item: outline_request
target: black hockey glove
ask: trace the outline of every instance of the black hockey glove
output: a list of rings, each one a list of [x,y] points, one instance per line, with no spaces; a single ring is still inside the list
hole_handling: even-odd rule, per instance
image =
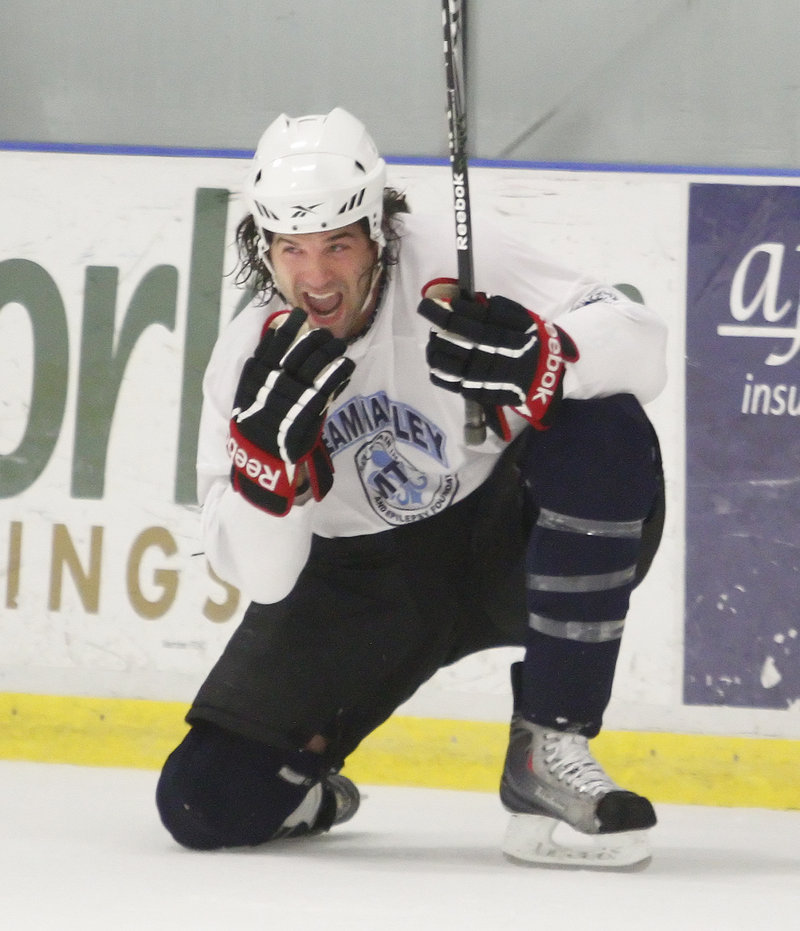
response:
[[[511,437],[502,408],[509,407],[538,429],[546,429],[552,424],[556,408],[563,392],[562,381],[566,363],[578,360],[578,350],[570,337],[557,326],[509,299],[501,296],[476,295],[471,301],[457,296],[450,301],[423,299],[418,308],[420,314],[433,324],[426,352],[432,383],[477,402],[487,410],[487,422],[505,440]]]
[[[307,474],[314,497],[320,501],[333,485],[333,467],[321,437],[327,406],[346,385],[355,366],[352,360],[344,356],[346,341],[334,337],[325,329],[308,329],[304,311],[295,308],[277,328],[267,328],[254,354],[244,365],[236,393],[230,428],[229,450],[232,461],[231,481],[234,488],[256,506],[276,515],[288,514],[296,496],[301,477]]]

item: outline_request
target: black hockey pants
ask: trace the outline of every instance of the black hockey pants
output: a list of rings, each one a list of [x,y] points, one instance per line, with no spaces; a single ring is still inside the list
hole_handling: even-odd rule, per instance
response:
[[[210,823],[220,825],[218,846],[235,844],[243,810],[264,811],[261,835],[250,826],[238,843],[267,840],[291,809],[275,781],[281,757],[293,758],[316,733],[327,737],[330,749],[319,761],[319,774],[340,764],[357,745],[440,668],[474,652],[495,646],[527,646],[519,703],[527,718],[592,733],[598,730],[610,692],[629,592],[644,576],[659,544],[663,519],[663,484],[656,436],[641,408],[631,396],[622,395],[600,400],[563,402],[556,424],[547,432],[530,431],[507,451],[486,483],[472,495],[431,519],[365,537],[314,540],[308,562],[290,596],[275,605],[252,604],[197,695],[187,720],[196,727],[170,757],[159,784],[159,808],[165,825],[186,817],[188,792],[205,839]],[[243,753],[231,752],[238,734]]]

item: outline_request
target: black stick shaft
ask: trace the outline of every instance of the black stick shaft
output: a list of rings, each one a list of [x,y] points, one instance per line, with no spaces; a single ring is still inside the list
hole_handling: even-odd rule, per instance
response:
[[[467,146],[467,124],[464,59],[465,0],[442,0],[445,66],[447,90],[447,107],[454,218],[455,222],[459,291],[470,299],[474,294],[474,279]],[[467,445],[478,445],[485,440],[486,432],[484,411],[475,401],[466,400],[464,434]]]

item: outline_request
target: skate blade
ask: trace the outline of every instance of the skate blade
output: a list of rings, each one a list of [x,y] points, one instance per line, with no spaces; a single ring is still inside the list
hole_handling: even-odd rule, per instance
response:
[[[502,846],[502,852],[507,859],[519,865],[582,869],[632,871],[644,869],[652,859],[646,830],[597,835],[589,835],[578,832],[556,819],[540,815],[512,814],[506,832]],[[569,835],[570,844],[553,838],[556,828],[562,828],[562,832]]]

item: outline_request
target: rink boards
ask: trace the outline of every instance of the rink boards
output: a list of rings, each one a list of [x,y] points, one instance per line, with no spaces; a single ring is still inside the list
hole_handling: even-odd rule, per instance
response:
[[[87,761],[155,766],[181,732],[184,708],[226,641],[242,607],[238,593],[212,574],[200,551],[192,471],[202,371],[220,327],[239,310],[243,299],[233,280],[233,231],[243,211],[237,194],[247,162],[242,153],[168,153],[22,150],[0,149],[0,399],[0,620],[1,755],[15,758],[88,757]],[[669,512],[663,545],[648,579],[634,597],[612,702],[597,750],[618,779],[634,766],[638,787],[658,779],[653,793],[674,801],[716,800],[721,803],[798,807],[788,770],[798,765],[800,670],[796,616],[800,598],[797,412],[800,329],[800,191],[796,178],[621,167],[478,165],[471,169],[476,215],[491,214],[567,264],[635,289],[666,318],[670,329],[668,389],[649,409],[664,447]],[[507,679],[509,651],[496,651],[443,671],[357,753],[350,766],[395,779],[491,788],[501,765],[510,700]],[[413,210],[448,209],[447,165],[392,162],[389,179],[407,192]]]

